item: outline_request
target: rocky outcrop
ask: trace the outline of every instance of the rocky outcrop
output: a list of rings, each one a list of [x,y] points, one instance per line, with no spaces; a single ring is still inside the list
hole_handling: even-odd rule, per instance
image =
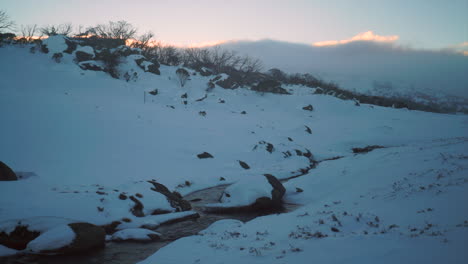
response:
[[[251,88],[253,90],[259,92],[263,92],[279,94],[290,94],[287,90],[281,87],[281,83],[277,81],[273,80],[264,80],[259,83]]]
[[[313,111],[314,109],[312,105],[310,104],[306,106],[301,109],[308,111]]]
[[[77,254],[104,247],[105,245],[105,232],[104,228],[89,223],[79,222],[73,222],[72,220],[50,217],[41,217],[41,219],[35,218],[18,220],[14,220],[13,225],[14,229],[10,232],[3,230],[0,234],[0,245],[17,250],[25,250],[32,253],[57,254]],[[65,245],[54,250],[53,245],[48,245],[53,248],[38,248],[31,245],[36,243],[42,239],[42,235],[47,236],[46,233],[53,232],[54,228],[62,226],[68,228],[74,236],[70,241],[64,241]],[[10,221],[7,226],[12,224]]]
[[[207,152],[203,152],[203,153],[197,155],[197,156],[199,159],[214,158],[211,154]]]
[[[385,147],[378,145],[369,145],[371,146],[367,146],[363,148],[352,148],[353,153],[359,154],[360,153],[366,153],[372,151],[376,149],[382,148],[386,148]]]
[[[71,244],[63,248],[57,250],[56,253],[63,254],[76,254],[86,252],[97,249],[105,247],[105,230],[101,227],[88,223],[72,223],[67,225],[72,229],[75,234],[75,238]]]
[[[171,206],[171,207],[175,208],[177,212],[191,210],[192,208],[189,202],[185,200],[179,195],[175,192],[170,192],[170,190],[165,186],[153,180],[147,182],[151,183],[154,187],[150,189],[156,192],[158,192],[166,196],[167,199]]]
[[[28,243],[36,238],[40,235],[40,232],[34,231],[29,230],[27,226],[23,225],[19,224],[21,225],[16,226],[14,230],[10,233],[2,232],[0,232],[0,245],[17,250],[24,250],[27,246]]]
[[[0,181],[14,181],[18,180],[18,178],[11,168],[1,161],[0,162]]]

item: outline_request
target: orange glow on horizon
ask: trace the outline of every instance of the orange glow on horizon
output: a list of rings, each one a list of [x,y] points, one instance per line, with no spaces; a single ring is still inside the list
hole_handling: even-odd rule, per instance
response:
[[[346,44],[351,42],[360,41],[365,41],[386,42],[393,42],[399,39],[399,36],[397,35],[383,36],[375,34],[374,33],[373,31],[369,31],[361,33],[360,33],[353,37],[349,39],[341,40],[334,40],[317,42],[313,43],[313,46],[321,47],[322,46],[332,46],[342,44]]]

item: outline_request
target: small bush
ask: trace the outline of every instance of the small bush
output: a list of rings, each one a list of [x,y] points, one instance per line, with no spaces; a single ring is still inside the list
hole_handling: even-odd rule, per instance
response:
[[[52,58],[56,63],[60,63],[63,57],[63,54],[61,53],[54,53],[52,57]]]
[[[178,78],[179,83],[183,88],[186,83],[188,79],[189,81],[189,76],[190,76],[187,70],[182,68],[180,68],[176,70],[176,74]]]

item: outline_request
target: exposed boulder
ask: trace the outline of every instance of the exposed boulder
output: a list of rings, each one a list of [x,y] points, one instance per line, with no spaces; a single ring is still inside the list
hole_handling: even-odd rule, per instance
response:
[[[77,222],[68,219],[52,217],[38,217],[34,218],[8,221],[0,223],[0,245],[19,250],[26,250],[25,252],[35,253],[58,254],[74,254],[86,252],[95,249],[104,247],[105,243],[105,232],[104,228],[89,223]]]
[[[11,168],[1,161],[0,162],[0,181],[14,181],[18,180],[17,175],[13,171]]]
[[[376,145],[369,145],[371,146],[367,146],[363,148],[352,148],[353,153],[359,154],[360,153],[366,153],[376,149],[382,148],[386,148],[384,146]]]
[[[313,107],[310,103],[309,105],[302,108],[303,110],[312,111],[315,109]]]
[[[189,202],[183,199],[175,192],[170,192],[168,188],[162,184],[156,182],[156,181],[152,180],[147,182],[151,183],[151,184],[155,187],[150,189],[157,192],[158,192],[166,196],[167,199],[171,206],[171,207],[175,208],[177,212],[191,210],[192,208]]]
[[[76,61],[79,62],[91,60],[94,58],[94,54],[86,52],[82,50],[79,50],[75,52]]]
[[[101,227],[88,223],[72,223],[67,225],[73,230],[75,234],[75,238],[71,244],[61,249],[57,250],[57,253],[68,254],[75,254],[85,252],[96,249],[103,248],[105,245],[105,230]]]
[[[28,229],[28,226],[19,224],[21,225],[16,226],[13,231],[9,233],[5,232],[0,232],[0,245],[4,245],[6,247],[18,250],[22,250],[26,248],[28,243],[36,238],[40,235],[40,232],[36,231],[32,231]]]
[[[274,176],[270,174],[264,174],[270,184],[273,188],[271,192],[271,200],[272,204],[276,206],[281,204],[282,200],[283,197],[286,191],[285,187],[284,187],[278,179]]]
[[[105,71],[105,68],[98,63],[99,62],[93,61],[83,61],[85,62],[81,62],[78,64],[80,68],[84,70],[101,71]]]
[[[203,153],[197,155],[197,156],[199,159],[214,158],[211,154],[207,152],[203,152]]]
[[[273,80],[264,80],[259,83],[251,88],[252,90],[260,92],[274,93],[277,94],[290,94],[287,90],[281,87],[281,83],[277,81]]]
[[[282,203],[282,199],[286,191],[284,187],[276,177],[270,174],[266,174],[264,175],[251,178],[237,182],[226,188],[220,198],[220,203],[206,205],[205,210],[213,212],[230,213],[234,212],[247,211],[272,210],[273,209],[281,208]]]
[[[228,78],[216,81],[216,85],[217,85],[225,89],[236,89],[240,87],[240,86],[239,82],[235,80],[236,79],[230,76]]]
[[[140,68],[146,72],[149,72],[158,75],[160,75],[160,69],[159,71],[160,65],[157,61],[154,60],[150,62],[150,61],[145,60],[144,56],[143,58],[136,59],[135,61]]]

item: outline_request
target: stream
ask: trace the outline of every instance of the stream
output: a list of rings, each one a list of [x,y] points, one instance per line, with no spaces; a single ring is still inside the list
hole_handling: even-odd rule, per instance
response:
[[[5,258],[0,260],[2,264],[85,264],[134,264],[147,258],[161,248],[178,239],[183,237],[195,235],[200,231],[206,228],[216,221],[224,219],[235,219],[246,222],[263,215],[288,212],[296,209],[300,205],[290,204],[284,204],[282,208],[275,211],[221,214],[203,212],[203,204],[217,203],[220,196],[228,185],[222,185],[197,191],[187,195],[183,198],[191,202],[192,210],[198,212],[200,216],[199,218],[160,226],[155,230],[163,235],[162,240],[151,242],[134,242],[130,241],[124,242],[107,242],[105,248],[87,254],[66,256],[62,255],[49,256],[39,255],[18,255]]]

